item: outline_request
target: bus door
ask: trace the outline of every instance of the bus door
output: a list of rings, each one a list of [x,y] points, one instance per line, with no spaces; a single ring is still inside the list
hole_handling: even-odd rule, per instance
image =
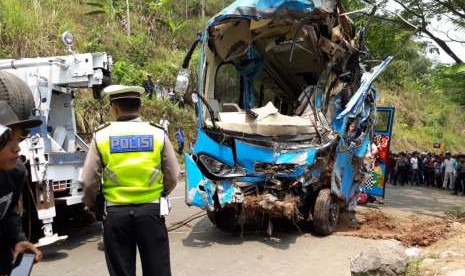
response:
[[[379,107],[376,109],[377,115],[377,120],[374,129],[374,133],[372,143],[372,150],[373,154],[370,159],[370,163],[371,177],[364,183],[363,190],[370,198],[375,199],[379,202],[383,202],[385,194],[385,181],[387,177],[388,170],[393,169],[387,166],[389,157],[393,123],[395,109],[387,107]]]

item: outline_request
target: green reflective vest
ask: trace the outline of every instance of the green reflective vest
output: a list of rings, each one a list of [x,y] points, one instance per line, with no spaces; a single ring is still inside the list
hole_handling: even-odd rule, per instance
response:
[[[154,202],[160,198],[163,190],[163,175],[161,169],[161,156],[164,144],[164,131],[145,122],[131,121],[120,121],[118,122],[112,122],[107,126],[99,130],[95,134],[95,139],[97,148],[100,153],[103,165],[103,193],[106,201],[116,204],[138,204]]]

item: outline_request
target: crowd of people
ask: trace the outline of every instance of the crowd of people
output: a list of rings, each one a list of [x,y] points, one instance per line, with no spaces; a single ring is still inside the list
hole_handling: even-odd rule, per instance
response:
[[[172,87],[167,88],[163,86],[160,84],[160,80],[158,78],[154,83],[151,75],[147,75],[146,78],[143,83],[142,86],[144,88],[145,94],[150,101],[155,93],[155,99],[169,99],[173,98],[175,94],[174,92],[174,88]]]
[[[453,195],[465,195],[465,155],[453,155],[449,152],[442,154],[437,154],[422,152],[423,153],[415,152],[401,152],[397,154],[392,153],[389,158],[387,164],[387,182],[393,185],[406,185],[406,184],[451,190]]]

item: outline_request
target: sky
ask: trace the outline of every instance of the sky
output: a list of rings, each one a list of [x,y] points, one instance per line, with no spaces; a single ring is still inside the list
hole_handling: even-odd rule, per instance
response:
[[[445,20],[441,20],[443,21],[432,22],[430,30],[436,35],[440,38],[448,40],[447,36],[442,33],[444,32],[448,32],[450,37],[461,40],[465,40],[465,30],[459,31],[454,30],[454,26],[452,23]],[[448,46],[463,60],[465,61],[465,44],[461,43],[451,42],[447,42]],[[439,55],[435,54],[429,54],[429,57],[442,63],[454,63],[454,60],[447,55],[443,50],[438,47],[440,51]]]
[[[448,19],[444,18],[442,19],[431,22],[430,27],[427,29],[430,31],[436,36],[444,40],[448,40],[447,36],[443,33],[449,33],[449,37],[455,38],[459,40],[465,40],[465,30],[455,30],[455,26]],[[428,53],[427,56],[434,61],[441,63],[451,64],[455,61],[448,55],[434,42],[431,39],[423,38],[422,39],[429,41],[438,48],[440,54],[434,53]],[[453,52],[463,60],[465,60],[465,44],[461,43],[451,42],[446,42]],[[403,9],[401,6],[393,1],[388,1],[385,7],[388,11],[395,12]]]

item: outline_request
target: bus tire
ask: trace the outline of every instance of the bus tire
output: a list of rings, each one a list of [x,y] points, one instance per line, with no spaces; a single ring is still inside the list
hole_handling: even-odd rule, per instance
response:
[[[313,230],[315,234],[323,236],[327,236],[333,233],[336,229],[339,217],[339,206],[335,199],[331,194],[330,189],[321,189],[315,201],[314,209],[313,214]]]

